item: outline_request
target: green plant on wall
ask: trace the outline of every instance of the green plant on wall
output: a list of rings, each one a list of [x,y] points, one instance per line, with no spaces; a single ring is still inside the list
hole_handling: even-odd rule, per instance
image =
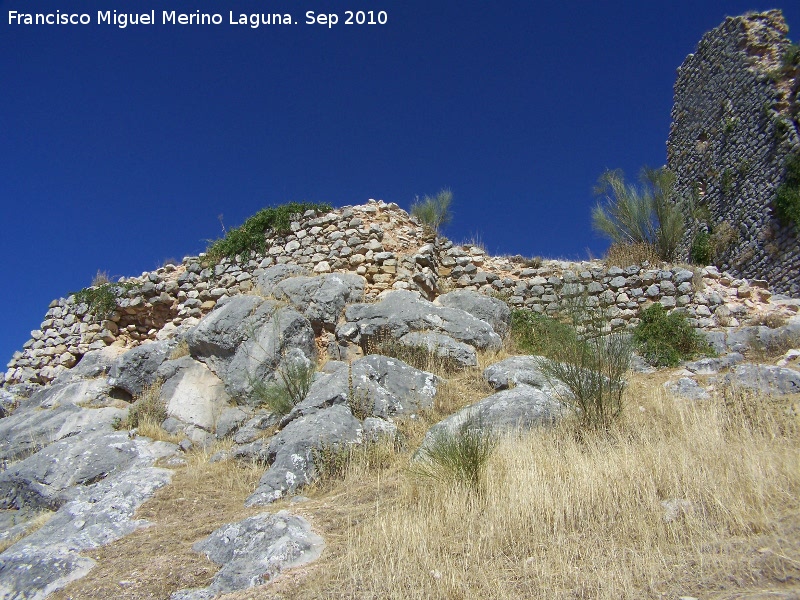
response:
[[[800,227],[800,154],[796,153],[788,156],[785,162],[785,173],[784,180],[778,188],[776,193],[775,204],[774,202],[776,215],[782,224],[787,225],[793,222],[796,227]]]
[[[210,244],[206,251],[210,259],[217,262],[223,258],[232,258],[239,256],[240,260],[245,260],[255,253],[264,253],[267,249],[266,232],[272,231],[278,234],[285,234],[291,231],[290,227],[292,218],[309,210],[313,210],[317,212],[328,212],[332,208],[329,204],[303,203],[292,202],[281,206],[264,208],[249,218],[239,227],[228,230],[223,238],[217,239]]]
[[[77,305],[85,304],[87,307],[87,313],[98,319],[102,320],[110,318],[114,313],[117,307],[117,300],[128,292],[136,287],[136,284],[128,282],[122,283],[115,283],[107,282],[102,284],[84,288],[77,292],[73,292],[74,300]]]
[[[730,169],[726,167],[720,177],[720,188],[723,195],[727,197],[730,196],[733,191],[734,185],[734,172]]]

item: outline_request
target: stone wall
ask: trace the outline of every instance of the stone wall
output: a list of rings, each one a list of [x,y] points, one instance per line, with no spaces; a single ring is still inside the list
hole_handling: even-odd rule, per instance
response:
[[[268,235],[267,253],[242,262],[226,259],[214,265],[206,256],[185,257],[180,265],[168,265],[138,277],[122,278],[115,312],[106,319],[99,319],[72,295],[52,302],[41,325],[8,364],[5,383],[47,383],[61,371],[74,366],[87,351],[111,345],[129,347],[164,336],[180,326],[190,326],[211,310],[221,298],[243,293],[258,293],[254,282],[270,265],[291,264],[304,266],[309,273],[350,272],[365,277],[365,301],[375,300],[382,291],[390,289],[411,289],[429,299],[455,288],[473,289],[506,299],[511,306],[554,314],[566,298],[584,295],[589,305],[603,307],[614,330],[635,326],[640,309],[656,301],[668,308],[685,310],[696,326],[707,328],[730,323],[757,303],[766,301],[770,295],[763,280],[747,282],[720,275],[713,267],[697,273],[680,266],[634,266],[623,269],[608,267],[600,261],[572,262],[549,260],[534,262],[518,257],[492,257],[475,245],[457,245],[444,238],[436,239],[397,205],[372,201],[362,206],[345,207],[323,215],[308,212],[291,224],[292,234]]]
[[[786,36],[788,29],[779,10],[730,18],[702,38],[695,53],[689,55],[678,70],[668,145],[668,167],[677,174],[677,190],[681,198],[693,198],[695,203],[694,220],[682,246],[683,255],[688,258],[692,241],[700,230],[711,232],[721,249],[715,264],[739,277],[767,279],[774,290],[797,295],[800,291],[800,246],[798,242],[798,226],[782,226],[773,214],[772,204],[776,191],[784,176],[784,163],[788,154],[800,151],[797,121],[797,73],[779,73],[782,57],[790,43]]]

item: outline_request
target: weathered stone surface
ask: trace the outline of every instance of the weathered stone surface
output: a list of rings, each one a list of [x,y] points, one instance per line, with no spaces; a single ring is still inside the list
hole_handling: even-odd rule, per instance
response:
[[[435,375],[416,369],[397,359],[380,355],[369,355],[352,363],[352,371],[344,363],[332,373],[321,376],[313,384],[305,400],[297,405],[281,422],[284,425],[301,416],[311,415],[330,406],[339,405],[348,406],[349,401],[366,405],[362,407],[374,416],[385,418],[399,414],[411,414],[421,409],[431,407],[440,381]],[[354,398],[349,398],[351,390]]]
[[[30,399],[31,404],[37,404],[43,408],[51,408],[65,404],[74,404],[79,406],[100,407],[114,405],[116,400],[130,401],[131,397],[128,393],[114,388],[104,379],[76,379],[68,383],[61,383],[55,382],[36,393]]]
[[[216,427],[216,434],[219,439],[234,434],[248,419],[250,413],[238,407],[229,407],[223,409],[217,420]]]
[[[278,307],[277,303],[265,300],[259,296],[240,295],[220,301],[212,312],[200,321],[196,327],[187,332],[186,337],[190,352],[193,357],[207,364],[211,370],[220,375],[225,369],[242,342],[250,337],[261,325],[270,320]]]
[[[83,557],[80,553],[109,543],[148,523],[133,518],[135,510],[159,488],[167,484],[171,478],[171,471],[153,467],[154,460],[174,454],[175,445],[149,441],[142,437],[133,441],[135,455],[126,468],[115,471],[100,481],[75,488],[71,500],[64,504],[43,527],[13,545],[0,555],[0,598],[41,599],[87,573],[95,563],[91,558]]]
[[[731,373],[721,376],[718,380],[724,385],[731,385],[752,390],[767,395],[782,395],[800,393],[800,372],[788,368],[775,366],[748,363],[736,366]]]
[[[260,401],[253,393],[253,380],[268,381],[274,379],[275,371],[284,360],[298,360],[301,355],[306,360],[315,358],[316,350],[314,333],[309,321],[294,309],[282,308],[274,313],[273,318],[256,331],[253,336],[240,346],[221,377],[229,394],[235,399],[255,404]]]
[[[254,296],[240,295],[221,303],[192,330],[186,334],[192,356],[203,362],[224,382],[227,393],[236,400],[251,402],[259,401],[253,395],[253,381],[268,381],[274,378],[274,372],[289,349],[302,353],[309,358],[315,356],[314,332],[309,321],[292,308],[279,308],[276,302]]]
[[[69,499],[76,486],[88,485],[105,478],[111,473],[126,468],[137,455],[134,442],[128,438],[127,433],[92,432],[78,437],[63,439],[14,464],[0,474],[0,509],[29,507],[56,510]]]
[[[695,374],[702,375],[716,374],[723,370],[731,367],[744,361],[744,355],[734,352],[720,357],[704,358],[698,360],[685,363],[683,367]]]
[[[501,339],[489,324],[461,310],[445,307],[441,307],[421,298],[418,293],[402,290],[394,290],[383,294],[380,302],[373,304],[353,304],[344,311],[347,324],[357,326],[357,339],[350,340],[358,343],[361,339],[386,331],[395,337],[400,337],[412,331],[437,331],[448,335],[459,341],[467,343],[480,349],[490,348],[497,349],[501,346]],[[337,329],[337,336],[341,339],[340,333],[343,326]]]
[[[165,380],[161,388],[160,398],[165,404],[169,415],[182,421],[202,428],[208,431],[213,431],[218,417],[230,399],[221,380],[203,364],[196,361],[189,356],[165,363],[159,371]]]
[[[545,357],[533,356],[514,356],[491,365],[484,370],[483,375],[484,379],[496,390],[504,390],[513,385],[524,384],[552,394],[554,389],[547,377],[541,370],[542,361],[548,361]]]
[[[271,581],[282,571],[315,561],[320,555],[324,546],[322,538],[313,532],[309,523],[303,518],[283,510],[274,514],[266,513],[254,516],[239,522],[228,524],[216,530],[207,538],[192,546],[195,551],[204,553],[208,558],[221,566],[220,570],[216,573],[210,586],[202,589],[180,591],[172,594],[171,600],[197,600],[248,588]]]
[[[335,405],[307,416],[302,416],[293,420],[269,441],[268,456],[272,460],[271,465],[260,480],[258,488],[246,501],[246,506],[251,506],[268,504],[310,482],[316,477],[313,450],[325,446],[341,446],[362,441],[362,424],[354,417],[347,406]]]
[[[125,416],[126,410],[114,408],[82,409],[73,404],[67,404],[44,410],[27,404],[0,421],[0,461],[12,461],[19,460],[62,439],[93,431],[104,430],[108,431],[114,420]]]
[[[461,367],[466,367],[477,366],[477,354],[475,350],[472,346],[457,341],[447,335],[435,332],[413,332],[403,335],[399,340],[402,344],[413,347],[423,347],[429,352],[441,357],[451,359],[458,363]]]
[[[436,424],[429,429],[423,441],[422,447],[427,447],[443,432],[455,433],[465,424],[498,433],[525,430],[538,426],[554,424],[564,413],[565,409],[559,401],[541,390],[525,384],[521,384],[511,389],[503,390],[461,410]]]
[[[175,344],[172,340],[163,340],[143,344],[132,349],[122,355],[116,360],[109,373],[108,383],[113,387],[121,388],[133,396],[139,395],[145,387],[150,385],[155,381],[157,370],[168,357],[174,348]]]
[[[675,381],[669,381],[664,384],[665,389],[673,394],[682,398],[693,400],[704,400],[710,398],[709,393],[694,380],[690,377],[682,377]]]
[[[435,303],[447,307],[462,310],[488,323],[499,336],[505,336],[509,329],[511,317],[511,310],[506,303],[498,299],[470,290],[454,290],[454,291],[441,295],[436,299]]]
[[[308,318],[317,333],[325,329],[333,332],[346,305],[363,301],[364,295],[365,279],[359,275],[344,273],[338,273],[312,277],[297,276],[285,279],[275,285],[272,291],[277,299],[290,301],[291,305]]]
[[[256,287],[257,291],[266,296],[272,295],[274,291],[274,287],[286,278],[300,276],[305,276],[309,274],[309,270],[299,265],[289,264],[270,266],[258,277]]]

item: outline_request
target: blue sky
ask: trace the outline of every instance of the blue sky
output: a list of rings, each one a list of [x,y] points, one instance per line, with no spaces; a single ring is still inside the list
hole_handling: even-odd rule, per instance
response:
[[[87,286],[97,271],[129,276],[158,267],[165,259],[199,253],[221,230],[218,215],[232,228],[262,207],[289,201],[328,202],[336,206],[383,198],[408,208],[414,198],[448,187],[454,192],[454,221],[445,232],[455,241],[481,240],[490,252],[572,258],[602,255],[607,243],[590,231],[591,188],[605,168],[622,168],[633,178],[642,165],[663,165],[676,69],[705,33],[729,15],[781,7],[790,26],[800,27],[800,6],[755,5],[751,2],[661,2],[575,3],[429,1],[175,0],[0,0],[0,192],[4,222],[0,242],[4,262],[0,314],[0,355],[5,363],[41,322],[50,300]],[[88,13],[91,25],[10,26],[7,13],[13,11]],[[291,12],[297,25],[253,28],[228,25],[229,13]],[[172,26],[159,23],[162,10],[217,12],[224,17],[220,26]],[[122,12],[156,11],[159,24],[120,27],[96,24],[98,9]],[[344,25],[346,10],[386,11],[387,25]],[[305,11],[338,13],[341,22],[332,28],[305,24]]]

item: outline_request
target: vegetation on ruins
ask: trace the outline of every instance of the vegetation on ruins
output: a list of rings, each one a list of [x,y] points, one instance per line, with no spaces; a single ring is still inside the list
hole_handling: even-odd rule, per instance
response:
[[[223,237],[212,242],[205,251],[214,262],[226,257],[232,259],[238,256],[240,260],[244,260],[255,253],[264,253],[267,249],[267,243],[266,234],[271,231],[277,234],[284,234],[289,233],[292,219],[297,217],[310,210],[320,213],[328,212],[333,208],[327,204],[290,202],[282,205],[262,209],[245,221],[241,226],[228,230]]]
[[[781,223],[786,225],[793,223],[800,228],[800,154],[795,153],[788,156],[785,163],[785,175],[783,183],[778,187],[775,200],[775,208],[776,214]]]
[[[428,227],[437,233],[452,220],[452,213],[450,208],[452,203],[453,195],[450,189],[443,189],[435,196],[430,196],[426,195],[422,200],[416,199],[411,208],[410,214],[415,217],[424,225]]]
[[[597,204],[592,213],[593,228],[616,244],[647,244],[652,245],[662,261],[674,261],[677,249],[685,230],[685,224],[681,209],[681,204],[674,194],[675,174],[665,168],[656,169],[644,168],[640,176],[641,186],[626,184],[623,172],[619,170],[609,170],[602,174],[595,189],[595,194],[605,201]]]
[[[642,311],[640,315],[640,322],[633,332],[633,339],[637,346],[638,350],[649,363],[656,366],[676,366],[683,360],[688,360],[699,354],[710,354],[710,349],[700,334],[690,325],[686,316],[683,312],[675,311],[668,313],[660,303],[655,303]]]

